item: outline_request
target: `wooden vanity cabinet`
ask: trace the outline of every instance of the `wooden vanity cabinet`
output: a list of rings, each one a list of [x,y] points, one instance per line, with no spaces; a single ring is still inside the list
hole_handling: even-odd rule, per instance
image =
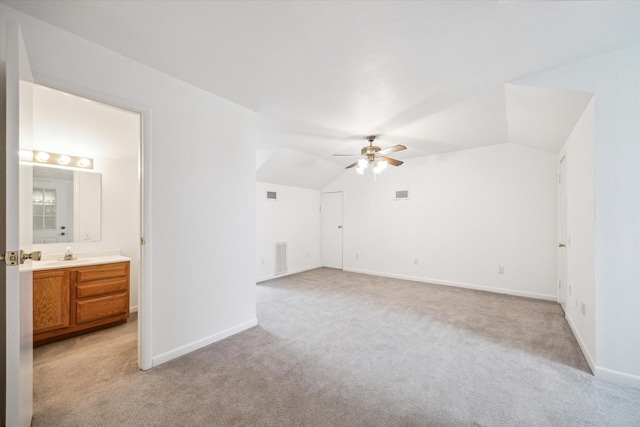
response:
[[[60,339],[85,333],[126,322],[129,316],[130,262],[114,263],[61,269],[33,271],[33,295],[34,345],[42,344]]]

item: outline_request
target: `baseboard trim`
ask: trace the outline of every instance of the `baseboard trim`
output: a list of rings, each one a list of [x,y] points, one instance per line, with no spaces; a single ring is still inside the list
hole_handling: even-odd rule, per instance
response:
[[[258,278],[255,283],[258,283],[277,278],[285,277],[291,275],[299,273],[316,269],[321,268],[321,265],[317,265],[313,266],[307,267],[304,268],[290,271],[284,274],[267,276],[266,277]]]
[[[635,388],[640,389],[640,376],[629,374],[614,370],[598,366],[595,366],[595,376],[604,380],[618,384],[629,386]]]
[[[138,312],[138,306],[131,306],[129,310],[130,313],[133,313]]]
[[[248,329],[257,325],[257,317],[248,321],[219,332],[175,349],[156,356],[152,357],[152,366],[155,367],[159,365],[184,355],[201,348]]]
[[[548,295],[501,288],[497,288],[474,284],[441,280],[414,276],[403,275],[366,270],[343,268],[344,271],[398,279],[414,281],[439,285],[463,288],[503,294],[538,299],[557,302],[557,295]]]
[[[593,374],[595,373],[597,368],[594,360],[582,338],[577,329],[574,323],[568,313],[566,313],[565,318],[571,329],[590,368]]]

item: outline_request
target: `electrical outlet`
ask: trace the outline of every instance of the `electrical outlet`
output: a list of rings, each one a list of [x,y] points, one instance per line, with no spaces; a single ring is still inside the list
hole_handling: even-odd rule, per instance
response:
[[[306,252],[306,256],[308,259],[309,255],[309,252]]]
[[[261,260],[261,264],[264,265],[265,265],[265,258],[262,258]]]
[[[504,266],[498,266],[498,274],[504,274]]]
[[[586,314],[586,306],[584,302],[581,302],[581,304],[580,309],[583,316],[587,315]]]
[[[414,265],[419,265],[419,259],[415,258],[417,259],[414,259]]]
[[[359,258],[359,254],[356,254],[355,257],[356,260],[360,259]]]
[[[571,297],[572,293],[571,284],[570,286],[569,284],[568,289],[568,293]]]

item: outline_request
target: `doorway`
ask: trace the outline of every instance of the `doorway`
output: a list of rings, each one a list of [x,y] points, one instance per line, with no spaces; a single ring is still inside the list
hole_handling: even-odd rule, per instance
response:
[[[343,192],[331,192],[329,193],[322,193],[321,207],[322,227],[322,266],[339,269],[343,268]]]
[[[70,169],[58,168],[34,167],[33,182],[21,182],[21,193],[25,199],[34,198],[33,212],[29,212],[26,216],[33,216],[34,230],[33,236],[34,250],[40,250],[44,255],[63,253],[69,246],[73,253],[89,254],[117,251],[130,259],[130,296],[129,305],[131,313],[136,313],[140,304],[142,261],[141,247],[142,225],[142,187],[141,183],[142,137],[142,114],[42,85],[33,84],[33,118],[32,147],[34,152],[43,151],[90,158],[93,162],[93,172],[89,173],[75,171],[70,175],[71,183],[66,186],[72,190],[60,191],[61,186],[50,182],[60,179],[60,173],[53,175],[51,171],[65,171]],[[60,211],[56,217],[39,216],[52,204],[36,211],[35,196],[41,193],[47,204],[54,200],[58,203],[53,212],[66,205],[65,223],[60,222]],[[63,194],[72,191],[76,197],[63,202]],[[35,229],[36,222],[47,233]],[[139,367],[144,365],[137,354]],[[96,185],[92,175],[98,176]],[[48,170],[36,172],[40,168]],[[142,334],[138,333],[138,343]],[[98,184],[97,192],[93,187]]]

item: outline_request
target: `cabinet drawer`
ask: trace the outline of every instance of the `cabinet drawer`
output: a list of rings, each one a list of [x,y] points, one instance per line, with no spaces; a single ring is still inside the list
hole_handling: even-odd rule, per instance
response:
[[[76,298],[80,299],[128,291],[129,283],[125,277],[121,279],[114,279],[95,283],[79,284],[76,287]]]
[[[120,277],[128,277],[129,273],[129,262],[123,263],[106,264],[97,266],[78,268],[76,274],[76,282],[79,283],[91,281],[108,279]]]
[[[88,299],[76,302],[76,323],[79,324],[128,313],[129,297],[128,293],[123,293],[97,298]]]

